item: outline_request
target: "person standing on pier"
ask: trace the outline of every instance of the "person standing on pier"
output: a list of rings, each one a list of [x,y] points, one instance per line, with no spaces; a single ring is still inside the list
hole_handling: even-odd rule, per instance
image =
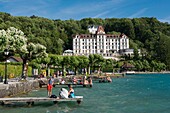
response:
[[[52,94],[53,82],[53,81],[51,77],[48,79],[47,89],[47,93],[49,98]]]

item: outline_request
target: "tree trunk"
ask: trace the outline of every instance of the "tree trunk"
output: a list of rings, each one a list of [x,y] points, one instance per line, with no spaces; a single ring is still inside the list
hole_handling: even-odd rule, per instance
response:
[[[77,68],[76,66],[74,70],[75,74],[76,76],[77,74]]]
[[[21,59],[23,60],[22,69],[22,73],[21,78],[24,78],[24,80],[27,76],[27,72],[28,68],[27,61],[26,59]]]
[[[62,65],[62,76],[65,76],[65,67],[66,66]]]
[[[50,66],[48,64],[47,70],[48,74],[47,72],[48,76],[47,74],[48,78],[50,75]]]
[[[114,67],[112,70],[112,73],[114,73]]]
[[[88,73],[90,76],[91,72],[90,74],[91,69],[90,71],[90,66],[88,66]]]

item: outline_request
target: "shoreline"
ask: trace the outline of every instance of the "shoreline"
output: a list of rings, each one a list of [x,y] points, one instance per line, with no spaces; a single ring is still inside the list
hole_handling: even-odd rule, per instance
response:
[[[134,74],[170,74],[170,71],[158,72],[136,72],[136,70]]]

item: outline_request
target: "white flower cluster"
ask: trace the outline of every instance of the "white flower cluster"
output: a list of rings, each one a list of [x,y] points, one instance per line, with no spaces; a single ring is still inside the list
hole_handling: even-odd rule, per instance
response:
[[[46,48],[46,47],[40,44],[36,44],[32,43],[27,44],[27,39],[22,31],[17,29],[13,27],[8,28],[5,32],[5,30],[0,30],[0,49],[3,50],[7,48],[11,49],[17,52],[23,56],[27,56],[27,54],[30,58],[32,56],[35,57],[47,57]]]
[[[0,47],[2,50],[8,47],[9,48],[13,49],[14,50],[18,49],[25,45],[27,41],[27,39],[22,31],[17,29],[13,27],[8,28],[5,32],[5,30],[0,30],[0,45],[1,45]]]

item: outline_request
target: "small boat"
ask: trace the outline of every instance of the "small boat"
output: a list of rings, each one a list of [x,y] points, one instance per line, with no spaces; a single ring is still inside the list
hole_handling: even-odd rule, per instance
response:
[[[130,75],[135,74],[135,71],[126,71],[125,73],[126,75]]]

